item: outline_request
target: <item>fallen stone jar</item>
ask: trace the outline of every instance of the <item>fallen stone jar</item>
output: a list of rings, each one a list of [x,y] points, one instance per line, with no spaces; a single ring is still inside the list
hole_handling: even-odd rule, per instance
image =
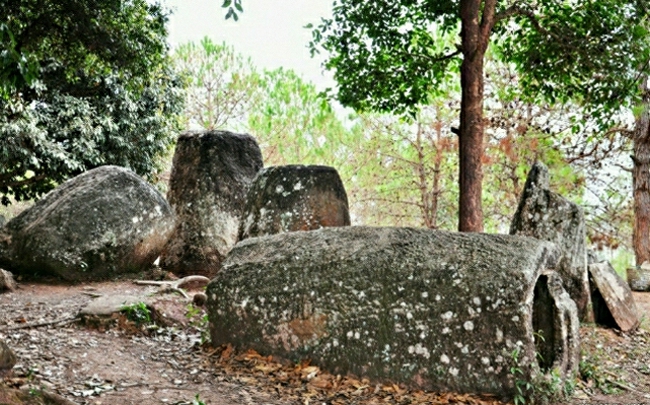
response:
[[[552,243],[519,236],[460,233],[404,228],[342,227],[288,233],[248,239],[237,244],[207,289],[211,339],[214,345],[229,343],[240,349],[254,349],[264,355],[273,355],[296,361],[308,358],[315,364],[333,373],[350,373],[383,381],[388,380],[430,390],[497,394],[506,397],[517,394],[517,384],[552,374],[571,379],[578,368],[579,326],[576,306],[562,287],[561,279],[553,270],[560,256],[559,249]]]

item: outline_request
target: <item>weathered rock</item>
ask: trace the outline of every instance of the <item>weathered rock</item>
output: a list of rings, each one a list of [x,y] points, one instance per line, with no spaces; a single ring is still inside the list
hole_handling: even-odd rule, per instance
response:
[[[627,280],[630,287],[632,291],[640,291],[638,292],[650,291],[650,263],[644,262],[641,266],[628,268],[626,271],[627,275]]]
[[[68,281],[81,281],[105,279],[141,271],[149,267],[159,254],[173,229],[174,217],[170,207],[157,190],[131,171],[117,166],[103,166],[84,173],[67,181],[48,194],[33,206],[8,222],[0,232],[0,264],[16,274],[25,274],[33,276],[52,275]]]
[[[552,242],[561,248],[562,256],[557,270],[563,280],[565,289],[577,305],[580,318],[587,320],[592,318],[587,270],[586,231],[583,211],[578,205],[549,190],[549,173],[547,167],[540,162],[536,162],[530,171],[516,212],[511,223],[510,234],[527,236]]]
[[[168,198],[178,217],[177,226],[161,257],[161,266],[179,275],[199,274],[204,275],[213,275],[219,270],[221,262],[237,241],[239,225],[246,194],[250,185],[257,173],[263,166],[262,156],[256,141],[250,135],[238,134],[222,131],[188,132],[179,137],[173,161]]]
[[[248,238],[286,232],[314,230],[323,227],[350,226],[350,217],[346,192],[338,173],[334,168],[325,166],[288,165],[271,167],[262,170],[255,179],[248,193],[239,232],[239,240]]]
[[[0,228],[4,226],[6,222],[6,218],[2,215],[0,215]]]
[[[560,254],[554,244],[530,238],[472,233],[453,233],[421,229],[398,228],[339,227],[305,232],[293,232],[244,240],[236,245],[207,289],[211,339],[213,344],[231,343],[240,348],[252,348],[263,354],[273,354],[296,361],[306,358],[334,373],[352,373],[378,379],[388,379],[427,389],[467,392],[489,392],[507,396],[516,392],[514,377],[510,372],[515,348],[519,351],[517,367],[524,373],[518,379],[530,379],[538,365],[543,374],[556,367],[563,377],[573,375],[578,365],[579,326],[575,304],[563,290],[559,276],[553,271]],[[543,362],[537,363],[536,352],[543,353]],[[545,339],[536,339],[535,332],[540,330]]]
[[[618,328],[626,332],[637,328],[639,324],[638,311],[629,286],[616,272],[609,262],[606,261],[598,263],[590,264],[588,268],[591,293],[591,298],[594,312],[595,322],[605,326]]]
[[[3,340],[0,340],[0,378],[1,378],[10,372],[16,363],[16,357],[12,350],[9,348]]]
[[[16,288],[16,284],[11,273],[5,270],[1,269],[0,270],[0,293],[7,291],[14,291]]]
[[[187,311],[188,300],[175,294],[152,295],[145,293],[141,294],[108,295],[97,298],[81,309],[77,316],[83,322],[92,324],[95,323],[101,324],[114,319],[119,313],[126,313],[126,308],[130,307],[137,311],[147,309],[151,322],[164,326],[187,326],[189,320],[186,315]],[[140,308],[143,304],[144,308]]]

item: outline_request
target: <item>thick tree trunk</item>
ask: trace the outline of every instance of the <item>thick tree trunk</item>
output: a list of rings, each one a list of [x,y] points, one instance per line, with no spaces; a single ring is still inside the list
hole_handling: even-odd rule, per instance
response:
[[[646,261],[650,261],[650,92],[647,90],[644,82],[643,111],[636,121],[633,139],[633,185],[634,207],[634,231],[633,242],[636,260],[636,264],[639,265]]]
[[[462,23],[461,33],[463,61],[461,65],[461,85],[462,91],[461,102],[459,148],[459,224],[458,229],[462,232],[483,232],[483,217],[481,197],[482,193],[482,160],[484,149],[483,96],[484,85],[483,76],[484,55],[488,44],[494,9],[494,5],[484,4],[483,9],[482,21],[479,20],[482,2],[478,0],[465,0],[460,2],[460,12]]]

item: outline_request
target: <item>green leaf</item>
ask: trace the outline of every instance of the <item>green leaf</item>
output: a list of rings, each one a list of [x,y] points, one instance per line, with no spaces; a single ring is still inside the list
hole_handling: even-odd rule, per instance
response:
[[[231,3],[232,5],[232,0],[224,0],[223,5],[222,3],[222,8],[226,8],[230,7]]]

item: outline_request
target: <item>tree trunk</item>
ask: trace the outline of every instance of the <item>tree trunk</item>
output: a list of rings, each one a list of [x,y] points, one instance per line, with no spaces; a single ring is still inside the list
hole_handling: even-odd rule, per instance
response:
[[[637,119],[633,136],[633,185],[634,207],[634,223],[633,242],[636,260],[636,264],[639,265],[646,261],[650,261],[650,92],[647,88],[647,78],[643,85],[643,110],[641,114]]]
[[[461,35],[463,60],[461,66],[461,86],[462,90],[461,103],[459,145],[459,222],[458,231],[463,232],[483,232],[483,217],[481,197],[482,193],[482,160],[484,148],[483,96],[484,84],[483,75],[484,55],[487,48],[494,10],[494,5],[484,4],[482,19],[479,20],[482,1],[478,0],[462,0],[460,4],[460,12],[462,23]]]

